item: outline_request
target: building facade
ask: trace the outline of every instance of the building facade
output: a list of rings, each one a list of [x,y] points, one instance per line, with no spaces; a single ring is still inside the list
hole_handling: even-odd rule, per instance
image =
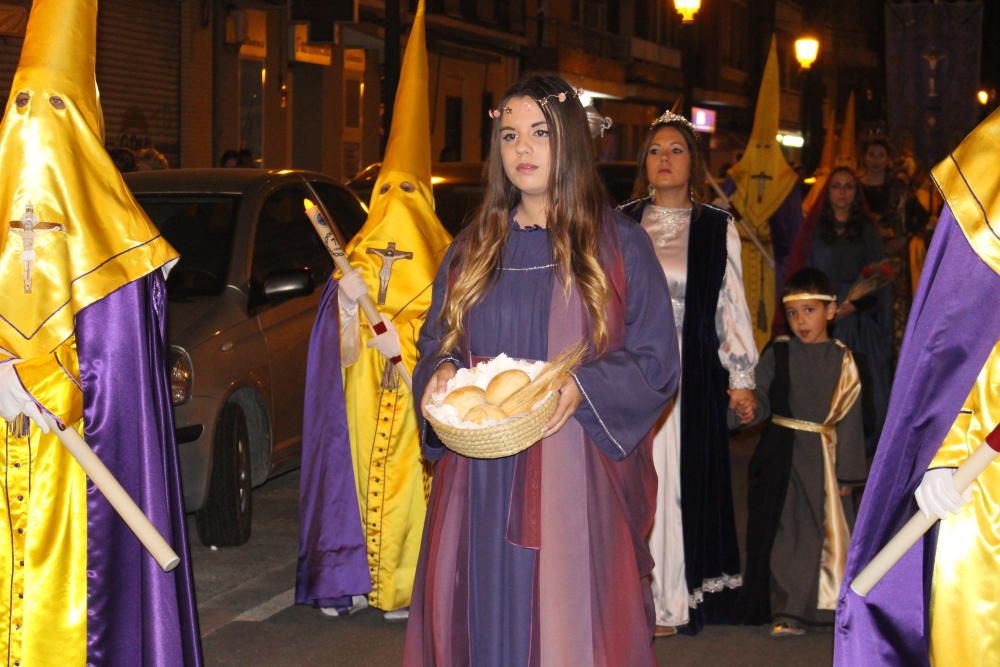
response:
[[[602,160],[633,160],[647,125],[666,108],[695,106],[715,113],[709,141],[713,171],[734,160],[749,134],[758,82],[770,33],[776,33],[782,65],[781,125],[787,135],[802,135],[803,77],[793,56],[793,40],[807,29],[820,37],[823,54],[817,66],[823,95],[807,102],[841,109],[849,89],[857,90],[863,113],[878,114],[882,70],[876,41],[863,30],[882,8],[859,0],[841,1],[835,14],[818,0],[720,0],[706,2],[691,25],[683,25],[669,0],[426,0],[431,95],[432,144],[436,161],[481,161],[489,144],[489,111],[508,86],[526,73],[557,72],[592,96],[596,106],[616,123],[600,148]],[[340,0],[334,3],[300,0],[100,0],[98,70],[109,146],[157,147],[174,166],[216,166],[225,150],[248,149],[261,167],[314,168],[344,179],[379,158],[382,142],[386,15],[386,0]],[[0,92],[6,96],[20,49],[29,0],[0,2]],[[403,42],[417,1],[400,0]],[[310,41],[311,32],[338,18],[327,42]],[[789,158],[796,163],[802,155],[790,148]]]

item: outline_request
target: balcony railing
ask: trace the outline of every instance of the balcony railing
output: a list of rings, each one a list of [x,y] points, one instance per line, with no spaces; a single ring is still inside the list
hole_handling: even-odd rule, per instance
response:
[[[547,47],[564,47],[580,50],[589,54],[627,63],[629,57],[629,42],[627,38],[604,31],[560,19],[547,18],[544,22],[543,45]]]

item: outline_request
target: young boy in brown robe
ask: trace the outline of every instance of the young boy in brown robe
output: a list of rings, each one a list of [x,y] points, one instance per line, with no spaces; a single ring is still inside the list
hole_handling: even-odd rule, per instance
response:
[[[783,305],[793,337],[779,336],[766,348],[757,367],[758,419],[770,418],[749,464],[747,567],[734,621],[749,624],[771,623],[771,635],[777,637],[801,635],[808,624],[831,624],[842,579],[854,510],[850,488],[864,483],[866,467],[858,372],[849,348],[828,335],[827,326],[836,316],[836,295],[825,273],[808,267],[790,277],[784,287]]]

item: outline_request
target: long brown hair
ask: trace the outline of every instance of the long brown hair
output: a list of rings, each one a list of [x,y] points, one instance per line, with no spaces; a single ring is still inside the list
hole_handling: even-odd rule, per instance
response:
[[[846,166],[838,166],[831,171],[827,179],[824,190],[825,198],[817,203],[820,212],[818,220],[818,233],[824,241],[831,243],[837,240],[836,221],[830,198],[830,191],[834,176],[841,174],[846,174],[850,176],[855,186],[855,194],[848,212],[848,218],[843,237],[848,240],[855,240],[863,237],[864,227],[872,222],[872,216],[868,209],[865,201],[861,183],[854,170]]]
[[[684,139],[691,157],[690,163],[689,184],[693,203],[702,201],[704,197],[704,156],[698,136],[685,122],[678,120],[674,120],[665,122],[659,121],[653,123],[647,132],[637,157],[637,175],[634,187],[633,197],[640,198],[649,195],[649,183],[646,165],[646,159],[655,135],[662,128],[669,127],[678,131]]]
[[[574,282],[589,313],[593,347],[598,352],[607,348],[608,332],[605,311],[609,293],[608,281],[597,257],[599,237],[607,197],[595,168],[592,144],[586,114],[573,88],[562,78],[555,76],[535,76],[516,83],[505,93],[499,108],[504,109],[513,98],[530,97],[538,103],[548,125],[550,160],[547,194],[549,201],[546,224],[560,281],[566,294]],[[498,116],[493,121],[491,146],[486,167],[486,187],[483,203],[457,241],[449,271],[453,278],[449,284],[441,317],[447,332],[442,340],[442,352],[455,349],[465,333],[465,318],[472,306],[479,301],[498,275],[509,230],[509,213],[520,201],[520,192],[507,177],[503,166],[498,135],[503,120]]]

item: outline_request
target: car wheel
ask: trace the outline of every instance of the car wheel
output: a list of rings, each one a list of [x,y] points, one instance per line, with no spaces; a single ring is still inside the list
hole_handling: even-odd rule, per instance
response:
[[[242,408],[237,403],[229,403],[223,408],[217,428],[213,448],[213,459],[208,493],[203,508],[196,513],[196,523],[199,537],[202,543],[209,546],[238,546],[247,542],[251,532],[252,506],[252,489],[250,447],[246,417]]]

